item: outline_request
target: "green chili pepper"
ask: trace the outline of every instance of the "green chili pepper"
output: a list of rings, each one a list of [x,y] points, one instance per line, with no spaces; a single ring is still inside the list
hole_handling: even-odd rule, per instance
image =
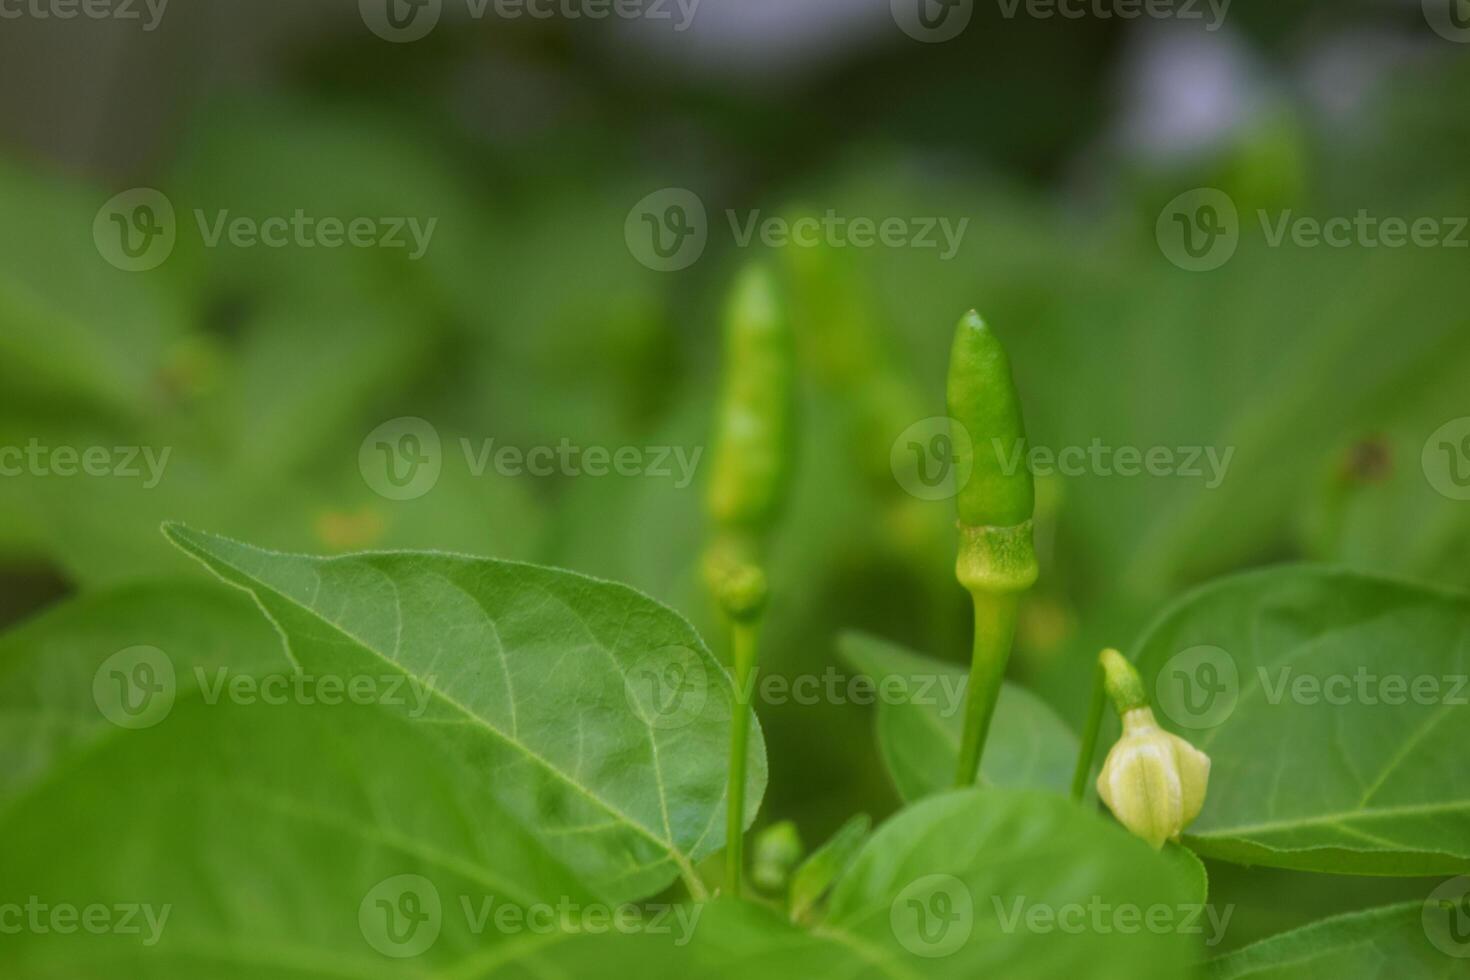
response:
[[[714,462],[707,503],[716,534],[704,558],[704,573],[712,594],[730,621],[735,704],[731,726],[727,819],[726,878],[730,892],[739,895],[741,888],[747,748],[752,712],[749,702],[750,679],[756,663],[759,620],[765,606],[768,584],[760,561],[765,539],[780,509],[789,477],[793,432],[794,347],[789,326],[772,274],[762,265],[750,265],[737,276],[725,315],[725,383],[718,413]]]
[[[1016,461],[1024,458],[1025,435],[1018,395],[1012,379],[1009,360],[997,336],[973,309],[960,320],[952,345],[948,381],[949,415],[966,428],[970,439],[954,438],[955,463],[960,472],[970,468],[969,479],[957,496],[960,524],[972,526],[1015,526],[1031,519],[1035,500],[1033,480],[1029,467]]]
[[[1018,397],[1003,346],[977,313],[970,311],[959,321],[952,348],[948,384],[949,413],[968,439],[957,428],[952,439],[958,473],[970,472],[957,497],[961,540],[956,566],[957,580],[973,595],[974,639],[956,784],[966,787],[974,782],[1010,652],[1021,594],[1034,584],[1038,573],[1031,527],[1035,496],[1032,476],[1027,465],[1009,462],[1024,457],[1024,433]]]
[[[708,504],[716,525],[759,533],[768,529],[777,514],[789,476],[794,363],[793,341],[772,274],[762,265],[750,265],[739,274],[727,307],[724,345],[725,385],[720,404]]]

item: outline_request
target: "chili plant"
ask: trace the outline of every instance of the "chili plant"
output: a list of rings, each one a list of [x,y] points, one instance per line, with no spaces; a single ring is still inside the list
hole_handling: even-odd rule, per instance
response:
[[[949,375],[950,433],[960,471],[957,579],[973,600],[975,636],[967,670],[956,650],[934,658],[861,633],[841,637],[841,656],[877,684],[909,695],[882,701],[874,714],[881,759],[902,805],[876,828],[860,813],[808,853],[795,825],[761,811],[769,767],[784,765],[755,722],[756,646],[794,443],[792,328],[776,277],[758,266],[740,273],[730,298],[703,573],[729,631],[730,671],[681,615],[629,586],[554,568],[433,551],[364,552],[325,558],[275,552],[171,522],[163,534],[227,586],[138,584],[65,602],[0,638],[0,707],[7,729],[0,779],[0,957],[6,977],[444,977],[634,975],[649,977],[1254,977],[1460,976],[1470,940],[1470,716],[1453,685],[1470,673],[1470,598],[1330,567],[1284,566],[1203,585],[1163,611],[1129,648],[1070,666],[1097,680],[1086,717],[1068,719],[1004,675],[1016,623],[1037,569],[1031,473],[1002,464],[1023,436],[1019,394],[997,334],[972,312],[959,322]],[[1212,904],[1202,859],[1230,866],[1345,876],[1423,878],[1422,897],[1327,919],[1215,956],[1231,907]],[[1317,675],[1435,678],[1441,696],[1313,702],[1290,673],[1309,662]],[[1122,724],[1089,792],[1109,698]],[[962,692],[962,712],[919,694],[927,689]],[[106,820],[106,839],[76,832],[83,813]],[[748,868],[741,842],[760,818]]]

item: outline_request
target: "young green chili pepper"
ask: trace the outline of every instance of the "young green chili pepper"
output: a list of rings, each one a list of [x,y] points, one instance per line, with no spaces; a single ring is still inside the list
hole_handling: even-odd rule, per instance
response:
[[[746,769],[751,710],[749,699],[750,678],[756,663],[758,626],[768,595],[762,560],[764,541],[779,511],[789,477],[793,434],[794,351],[790,329],[773,277],[765,267],[753,264],[740,272],[732,291],[725,319],[725,385],[716,423],[715,452],[707,503],[715,533],[704,559],[704,574],[709,589],[731,625],[733,671],[736,706],[731,727],[727,820],[726,877],[732,894],[741,891]]]
[[[1004,347],[978,314],[971,310],[959,322],[952,347],[948,383],[949,415],[956,425],[951,435],[956,471],[970,476],[957,495],[960,538],[956,579],[971,593],[975,618],[972,658],[956,782],[963,787],[974,782],[1012,644],[1021,594],[1033,585],[1038,575],[1032,528],[1035,493],[1030,467],[1010,463],[1024,447],[1025,437],[1018,396]]]
[[[771,272],[760,264],[744,268],[736,281],[727,307],[724,345],[725,385],[720,406],[708,501],[710,515],[717,526],[759,533],[768,529],[778,511],[789,475],[792,434],[791,405],[794,380],[794,353],[791,333]]]

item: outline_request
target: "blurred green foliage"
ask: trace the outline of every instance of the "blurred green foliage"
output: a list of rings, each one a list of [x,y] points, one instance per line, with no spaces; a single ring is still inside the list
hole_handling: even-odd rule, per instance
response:
[[[1079,725],[1097,649],[1132,644],[1145,620],[1183,588],[1224,572],[1290,558],[1321,559],[1451,586],[1470,586],[1470,507],[1436,492],[1419,467],[1424,440],[1445,421],[1470,413],[1470,282],[1464,249],[1269,247],[1255,213],[1452,215],[1470,210],[1470,134],[1459,98],[1470,76],[1465,58],[1429,60],[1388,79],[1359,112],[1373,139],[1319,125],[1304,106],[1274,115],[1192,160],[1147,166],[1092,146],[1108,110],[1096,96],[1072,99],[1102,68],[1097,41],[1065,36],[1041,68],[1010,52],[966,93],[944,85],[972,70],[957,52],[878,68],[885,85],[839,73],[806,93],[833,113],[789,116],[767,96],[655,91],[648,79],[580,73],[566,51],[528,54],[564,64],[571,91],[555,121],[508,146],[482,138],[456,114],[375,92],[372,77],[349,97],[317,76],[359,63],[342,51],[276,94],[208,94],[149,183],[168,195],[179,217],[179,246],[158,271],[131,275],[102,262],[90,234],[95,213],[115,188],[12,159],[0,165],[0,445],[170,447],[162,481],[24,475],[0,477],[0,613],[12,623],[60,595],[159,577],[199,576],[157,533],[161,520],[179,520],[270,547],[315,553],[378,548],[437,548],[555,564],[633,584],[686,614],[721,654],[717,619],[698,586],[702,480],[472,474],[460,445],[705,446],[718,378],[718,301],[740,260],[724,211],[968,218],[960,254],[945,262],[934,249],[784,249],[769,257],[786,278],[801,354],[799,462],[787,513],[774,538],[763,671],[793,675],[839,668],[835,636],[856,628],[959,662],[968,651],[966,597],[953,580],[953,504],[914,500],[893,479],[888,453],[907,425],[944,412],[943,375],[952,323],[975,306],[1006,340],[1034,446],[1214,447],[1234,450],[1224,482],[1092,474],[1040,478],[1037,525],[1043,579],[1025,605],[1011,674]],[[773,763],[763,819],[794,818],[805,840],[825,840],[852,812],[890,813],[899,802],[880,771],[868,708],[788,705],[761,709]],[[203,247],[194,211],[256,217],[294,213],[438,218],[431,248],[416,262],[402,250]],[[1159,208],[1181,191],[1206,184],[1227,190],[1243,216],[1240,249],[1222,269],[1192,274],[1169,264],[1153,238]],[[710,209],[710,249],[689,271],[657,274],[637,262],[622,237],[627,210],[652,189],[691,187]],[[359,447],[377,425],[400,415],[429,419],[443,439],[444,472],[430,494],[400,502],[374,494],[358,469]],[[688,147],[669,133],[695,112],[704,120]],[[417,61],[414,92],[449,83]],[[617,125],[647,95],[636,139]],[[1333,909],[1341,896],[1310,894],[1302,902]]]

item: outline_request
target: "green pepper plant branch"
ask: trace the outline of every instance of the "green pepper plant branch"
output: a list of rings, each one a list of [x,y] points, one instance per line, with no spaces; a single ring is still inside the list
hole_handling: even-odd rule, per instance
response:
[[[708,588],[730,626],[732,667],[735,689],[735,711],[732,719],[727,800],[726,882],[730,893],[740,895],[743,860],[743,826],[747,752],[751,716],[750,679],[757,660],[758,633],[769,590],[762,559],[767,537],[783,501],[790,471],[795,353],[790,329],[770,269],[758,264],[743,269],[734,284],[725,315],[724,346],[724,384],[716,424],[713,472],[706,500],[714,535],[704,557],[704,575]]]
[[[751,718],[750,689],[768,587],[763,558],[767,537],[781,506],[791,467],[795,344],[772,273],[758,263],[743,269],[731,290],[724,322],[724,385],[716,421],[714,467],[707,500],[713,534],[703,559],[704,580],[729,625],[736,709],[731,729],[727,800],[726,888],[733,895],[742,894],[744,798],[747,748]],[[961,789],[975,783],[1010,655],[1021,598],[1037,582],[1038,566],[1033,539],[1034,483],[1029,467],[1005,464],[1026,440],[1020,402],[1005,349],[985,321],[972,309],[960,319],[953,338],[947,384],[954,472],[964,479],[957,493],[959,543],[955,575],[971,596],[974,615],[973,643],[955,782]],[[1106,696],[1111,698],[1124,724],[1124,735],[1110,752],[1098,781],[1099,796],[1129,830],[1158,847],[1178,834],[1200,812],[1209,770],[1209,758],[1156,725],[1137,673],[1117,651],[1107,650],[1099,658],[1071,794],[1080,803],[1090,772]],[[801,845],[786,840],[783,853]]]
[[[1009,658],[1021,596],[1037,581],[1038,569],[1033,539],[1034,486],[1029,466],[1005,468],[1000,447],[1009,450],[1022,445],[1025,435],[1018,396],[1005,350],[987,324],[972,310],[959,320],[952,345],[948,381],[948,398],[955,471],[969,476],[957,496],[960,539],[956,570],[957,581],[971,594],[974,613],[974,639],[955,785],[966,788],[976,780],[979,764]],[[976,452],[976,440],[983,440],[989,451]]]

